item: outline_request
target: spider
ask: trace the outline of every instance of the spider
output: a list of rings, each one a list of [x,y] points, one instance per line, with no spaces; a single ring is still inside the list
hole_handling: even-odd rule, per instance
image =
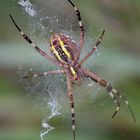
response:
[[[84,29],[83,24],[81,18],[80,12],[71,0],[67,1],[71,4],[75,11],[77,17],[80,30],[80,43],[79,47],[75,42],[74,43],[70,37],[64,34],[58,33],[53,34],[50,39],[50,50],[53,54],[54,55],[50,56],[36,45],[33,42],[20,28],[16,23],[12,16],[10,15],[9,15],[12,21],[20,33],[23,37],[35,50],[41,54],[44,58],[60,67],[60,70],[47,71],[47,72],[35,74],[33,76],[34,78],[42,76],[45,76],[53,74],[62,74],[66,75],[67,79],[67,88],[68,96],[70,101],[71,115],[73,138],[75,140],[75,131],[76,127],[74,103],[74,97],[72,89],[72,84],[75,83],[80,83],[83,77],[88,77],[94,81],[98,83],[98,84],[106,89],[109,96],[113,99],[115,104],[116,104],[116,109],[113,114],[112,119],[117,113],[119,111],[120,105],[119,99],[122,99],[128,107],[129,110],[133,118],[133,119],[135,123],[135,118],[131,108],[126,98],[122,95],[115,89],[112,87],[110,83],[103,79],[98,75],[97,74],[90,71],[86,68],[81,65],[96,51],[96,50],[101,42],[102,39],[105,32],[105,30],[102,31],[102,33],[95,43],[90,51],[81,59],[80,58],[81,51],[83,47],[84,39]],[[29,76],[25,76],[22,78],[29,78]]]

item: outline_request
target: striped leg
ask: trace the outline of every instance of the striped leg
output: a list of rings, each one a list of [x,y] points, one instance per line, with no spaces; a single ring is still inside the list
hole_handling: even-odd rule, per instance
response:
[[[136,122],[135,117],[131,108],[128,101],[125,96],[121,94],[117,91],[114,89],[113,90],[114,94],[115,94],[124,101],[128,108],[133,118],[134,124]]]
[[[52,58],[45,52],[35,45],[29,37],[22,31],[16,23],[11,15],[9,15],[12,21],[20,33],[23,37],[32,47],[36,49],[36,51],[37,51],[48,60],[55,63],[55,64],[59,65],[59,64],[56,60]]]
[[[123,102],[124,100],[126,104],[127,105],[130,112],[133,118],[135,124],[135,118],[131,108],[126,98],[122,95],[108,83],[104,80],[94,73],[91,72],[86,69],[83,69],[83,71],[86,77],[89,77],[93,80],[98,83],[103,87],[106,88],[106,89],[108,92],[111,98],[112,97],[114,101],[114,104],[115,102],[117,106],[115,111],[113,115],[112,114],[112,118],[114,118],[118,111],[120,107],[119,101],[118,98],[122,98]]]
[[[63,70],[52,70],[54,71],[50,71],[42,73],[35,74],[23,76],[22,79],[28,79],[40,77],[45,76],[52,74],[64,74],[66,72]]]
[[[72,91],[72,87],[69,74],[68,73],[67,80],[67,84],[68,94],[70,102],[71,112],[72,126],[73,135],[73,139],[75,140],[75,125],[76,127],[75,122],[75,116],[74,103],[74,97]]]
[[[75,59],[75,64],[79,58],[81,50],[83,46],[84,38],[84,29],[83,24],[81,18],[80,12],[71,0],[68,0],[73,7],[76,12],[77,17],[78,19],[80,31],[80,46],[78,51],[77,56]]]
[[[105,31],[104,29],[101,35],[97,41],[96,42],[91,51],[79,62],[80,65],[88,59],[97,49],[97,48],[101,42],[102,39],[105,32]]]

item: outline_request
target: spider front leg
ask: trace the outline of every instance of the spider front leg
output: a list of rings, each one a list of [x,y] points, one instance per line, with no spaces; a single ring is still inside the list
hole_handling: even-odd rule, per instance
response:
[[[76,127],[75,122],[75,116],[74,103],[74,98],[72,90],[72,86],[69,73],[67,75],[67,90],[70,102],[71,113],[72,125],[73,135],[73,139],[75,140],[75,125]]]
[[[89,77],[93,80],[98,83],[103,87],[106,88],[107,92],[109,93],[110,97],[112,97],[114,101],[114,104],[115,102],[117,106],[115,111],[113,115],[112,114],[112,118],[114,118],[118,111],[120,107],[120,104],[118,98],[120,98],[124,101],[128,108],[133,118],[135,124],[135,117],[129,104],[126,98],[122,95],[115,89],[111,86],[111,84],[107,82],[103,79],[94,73],[93,73],[86,69],[83,69],[84,75],[87,77]]]
[[[12,21],[20,33],[27,42],[37,51],[48,60],[58,65],[61,65],[61,63],[60,63],[51,57],[45,52],[39,48],[39,47],[35,45],[31,39],[24,33],[16,23],[12,16],[10,15],[9,15]]]
[[[75,64],[79,58],[81,51],[83,47],[84,37],[84,29],[81,17],[80,11],[78,9],[71,0],[68,0],[73,7],[76,13],[79,25],[80,31],[80,47],[79,47],[77,55],[74,62]]]
[[[79,65],[81,65],[94,53],[97,49],[97,48],[100,44],[104,35],[105,31],[106,30],[103,30],[101,35],[98,39],[90,52],[79,62]]]
[[[45,76],[53,74],[64,74],[66,72],[63,70],[52,70],[54,71],[43,72],[45,73],[40,73],[29,75],[23,76],[22,79],[29,79],[33,77],[34,78]]]

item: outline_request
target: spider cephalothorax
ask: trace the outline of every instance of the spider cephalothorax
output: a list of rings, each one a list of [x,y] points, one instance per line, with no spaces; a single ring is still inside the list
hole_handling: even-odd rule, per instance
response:
[[[82,66],[82,65],[95,51],[99,45],[101,41],[105,31],[104,29],[101,35],[95,43],[95,45],[90,49],[92,50],[86,54],[83,58],[84,59],[80,59],[81,49],[83,48],[84,36],[84,29],[81,18],[80,12],[76,7],[71,1],[72,0],[68,0],[68,1],[73,7],[76,13],[79,25],[80,33],[80,41],[79,46],[68,36],[60,33],[56,33],[51,37],[50,42],[50,49],[53,54],[55,58],[50,56],[45,52],[33,43],[33,42],[19,27],[16,23],[11,15],[9,15],[13,22],[16,27],[25,40],[38,52],[49,61],[59,66],[61,68],[58,70],[49,71],[42,73],[34,74],[33,77],[35,78],[41,76],[46,76],[52,74],[65,74],[67,77],[67,85],[68,95],[70,100],[71,114],[72,124],[73,136],[74,140],[75,140],[75,127],[76,129],[75,120],[74,99],[73,93],[72,90],[72,83],[79,83],[81,79],[81,77],[88,77],[99,84],[101,86],[105,88],[109,96],[113,99],[115,104],[116,104],[116,109],[113,115],[112,114],[112,118],[116,115],[120,107],[120,103],[119,99],[121,98],[126,104],[135,122],[135,118],[127,100],[124,96],[120,94],[117,90],[112,87],[110,83],[103,79],[98,75],[94,73],[83,67]],[[25,78],[29,78],[29,76],[24,76],[23,79]]]

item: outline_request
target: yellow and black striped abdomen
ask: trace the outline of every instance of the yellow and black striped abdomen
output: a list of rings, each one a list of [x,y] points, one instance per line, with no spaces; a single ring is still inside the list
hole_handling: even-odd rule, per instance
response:
[[[63,63],[68,63],[74,60],[75,55],[77,46],[76,45],[68,36],[64,35],[54,34],[56,35],[53,35],[51,39],[50,48],[52,52],[58,61],[65,62]]]

